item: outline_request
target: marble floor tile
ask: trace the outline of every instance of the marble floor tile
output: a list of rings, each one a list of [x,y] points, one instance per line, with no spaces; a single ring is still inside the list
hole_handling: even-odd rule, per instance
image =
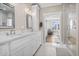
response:
[[[65,45],[58,44],[54,43],[53,44],[49,43],[46,43],[40,47],[36,53],[35,56],[71,56],[68,51],[68,50]]]
[[[53,44],[47,43],[45,44],[39,48],[39,49],[35,55],[36,56],[56,56],[56,48],[51,45]]]

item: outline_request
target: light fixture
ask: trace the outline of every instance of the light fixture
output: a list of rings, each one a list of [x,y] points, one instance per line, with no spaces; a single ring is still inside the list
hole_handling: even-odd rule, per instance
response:
[[[29,12],[29,8],[25,8],[25,12],[28,13]]]
[[[29,8],[25,8],[25,13],[29,14],[30,16],[31,14],[31,10]]]

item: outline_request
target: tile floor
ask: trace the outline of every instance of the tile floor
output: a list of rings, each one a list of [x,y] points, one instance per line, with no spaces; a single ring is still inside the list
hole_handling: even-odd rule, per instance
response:
[[[53,41],[51,44],[51,42],[47,42],[40,47],[36,53],[35,56],[70,56],[70,53],[69,53],[67,48],[65,44],[64,46],[59,39],[58,40],[56,36],[54,36],[52,37]],[[59,42],[59,43],[58,44],[58,42]]]
[[[40,47],[38,51],[36,52],[35,56],[56,56],[56,48],[54,47],[49,43],[45,43],[44,45]]]
[[[61,44],[54,44],[56,43],[52,44],[50,43],[46,43],[40,47],[36,53],[35,56],[71,56],[69,52],[68,53],[68,49],[64,46],[66,45],[61,46]]]

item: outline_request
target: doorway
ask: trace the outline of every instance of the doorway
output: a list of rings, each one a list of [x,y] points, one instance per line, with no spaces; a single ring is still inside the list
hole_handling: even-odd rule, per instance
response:
[[[59,23],[59,19],[49,19],[51,20],[46,20],[47,30],[47,37],[46,42],[51,43],[59,43],[59,40],[58,42],[60,35],[59,36],[60,27],[59,29],[60,24]]]
[[[45,15],[44,19],[45,18],[44,22],[45,22],[44,26],[45,24],[45,33],[46,37],[45,35],[46,39],[46,42],[49,43],[60,43],[60,35],[61,37],[60,32],[60,13],[51,13],[53,14],[49,14]]]

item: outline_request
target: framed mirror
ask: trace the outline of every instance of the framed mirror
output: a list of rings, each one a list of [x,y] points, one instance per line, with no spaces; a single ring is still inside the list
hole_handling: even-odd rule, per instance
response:
[[[32,20],[32,16],[28,14],[27,13],[26,17],[27,29],[32,29],[32,24],[33,26]]]
[[[14,10],[14,6],[10,5],[12,4],[4,3],[0,3],[0,29],[15,28],[15,19]]]

